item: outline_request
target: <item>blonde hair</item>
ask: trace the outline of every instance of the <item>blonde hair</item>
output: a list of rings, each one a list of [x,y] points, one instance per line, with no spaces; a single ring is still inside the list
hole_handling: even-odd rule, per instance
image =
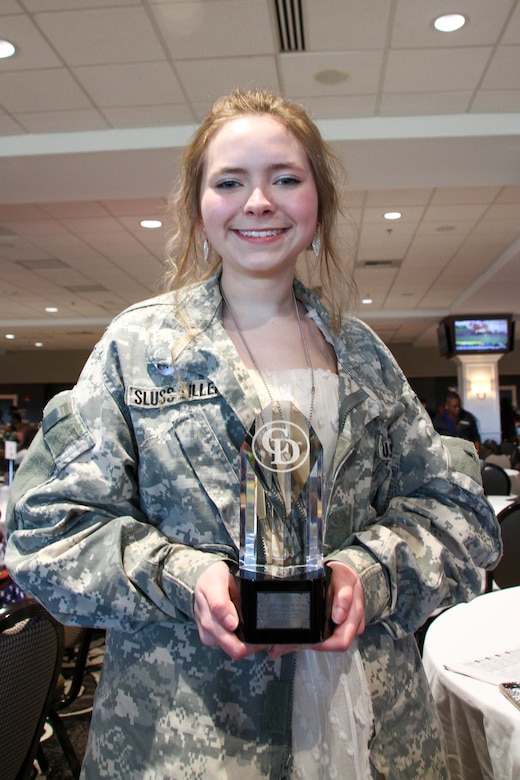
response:
[[[206,261],[203,256],[203,234],[200,228],[200,189],[208,144],[223,125],[242,115],[268,115],[277,120],[301,142],[312,168],[318,195],[318,219],[321,247],[316,263],[320,282],[320,294],[330,307],[332,327],[338,327],[348,296],[355,290],[345,261],[339,258],[334,239],[337,216],[341,211],[338,190],[339,172],[343,172],[341,163],[322,138],[318,128],[301,105],[279,95],[264,90],[236,91],[217,100],[183,152],[179,185],[169,200],[169,209],[174,216],[175,230],[167,245],[167,270],[165,276],[165,287],[169,290],[177,290],[210,277],[220,268],[221,259],[212,249]]]

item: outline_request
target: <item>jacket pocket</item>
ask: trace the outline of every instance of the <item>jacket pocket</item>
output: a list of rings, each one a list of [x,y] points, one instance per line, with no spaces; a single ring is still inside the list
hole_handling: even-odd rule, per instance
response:
[[[46,407],[42,423],[42,430],[46,444],[53,458],[56,468],[60,470],[66,466],[73,460],[93,447],[94,443],[93,437],[84,423],[75,410],[71,391],[65,391],[54,397]]]

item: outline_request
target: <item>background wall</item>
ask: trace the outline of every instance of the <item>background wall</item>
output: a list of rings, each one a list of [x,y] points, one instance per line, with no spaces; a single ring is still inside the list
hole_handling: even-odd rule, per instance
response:
[[[26,409],[27,420],[40,421],[42,408],[55,393],[72,386],[76,381],[88,356],[88,351],[27,352],[0,353],[0,395],[17,394],[19,408]],[[424,398],[429,408],[435,411],[442,402],[446,388],[457,384],[457,367],[453,360],[441,358],[436,348],[417,348],[410,345],[396,345],[392,351],[419,397]],[[501,359],[498,364],[500,385],[515,388],[517,399],[520,403],[520,348]],[[4,408],[9,402],[0,402],[0,408]]]

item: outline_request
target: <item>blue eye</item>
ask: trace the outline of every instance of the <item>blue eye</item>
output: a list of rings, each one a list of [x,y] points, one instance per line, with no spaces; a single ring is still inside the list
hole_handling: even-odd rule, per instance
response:
[[[224,180],[226,181],[219,182],[216,186],[217,189],[231,189],[239,186],[239,182],[232,180]]]
[[[279,177],[281,178],[277,179],[276,183],[279,184],[286,186],[292,186],[300,184],[300,179],[296,178],[297,177],[286,175],[288,176]]]

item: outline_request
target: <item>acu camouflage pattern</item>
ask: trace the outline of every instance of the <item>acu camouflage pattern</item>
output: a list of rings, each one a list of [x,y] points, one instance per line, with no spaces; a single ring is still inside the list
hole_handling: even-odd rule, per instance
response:
[[[8,521],[11,532],[6,561],[12,576],[63,622],[107,629],[107,647],[83,771],[83,778],[282,778],[288,776],[291,662],[270,661],[263,652],[239,662],[200,644],[193,616],[193,594],[198,575],[219,558],[237,564],[239,535],[238,449],[257,412],[258,396],[222,326],[220,290],[217,277],[182,293],[182,312],[171,293],[132,307],[114,320],[89,360],[74,390],[56,397],[46,408],[42,428],[14,481]],[[480,590],[479,568],[493,567],[501,553],[497,521],[481,490],[476,453],[442,441],[387,349],[364,323],[347,317],[340,334],[331,337],[337,354],[340,383],[340,431],[333,466],[333,483],[326,517],[325,540],[327,556],[346,562],[359,573],[364,587],[367,628],[359,643],[373,699],[375,733],[371,746],[372,763],[390,779],[407,780],[447,778],[438,724],[413,635],[435,609],[474,597]],[[327,314],[308,290],[296,283],[296,293],[327,325]],[[280,713],[277,722],[264,717],[264,711]]]

